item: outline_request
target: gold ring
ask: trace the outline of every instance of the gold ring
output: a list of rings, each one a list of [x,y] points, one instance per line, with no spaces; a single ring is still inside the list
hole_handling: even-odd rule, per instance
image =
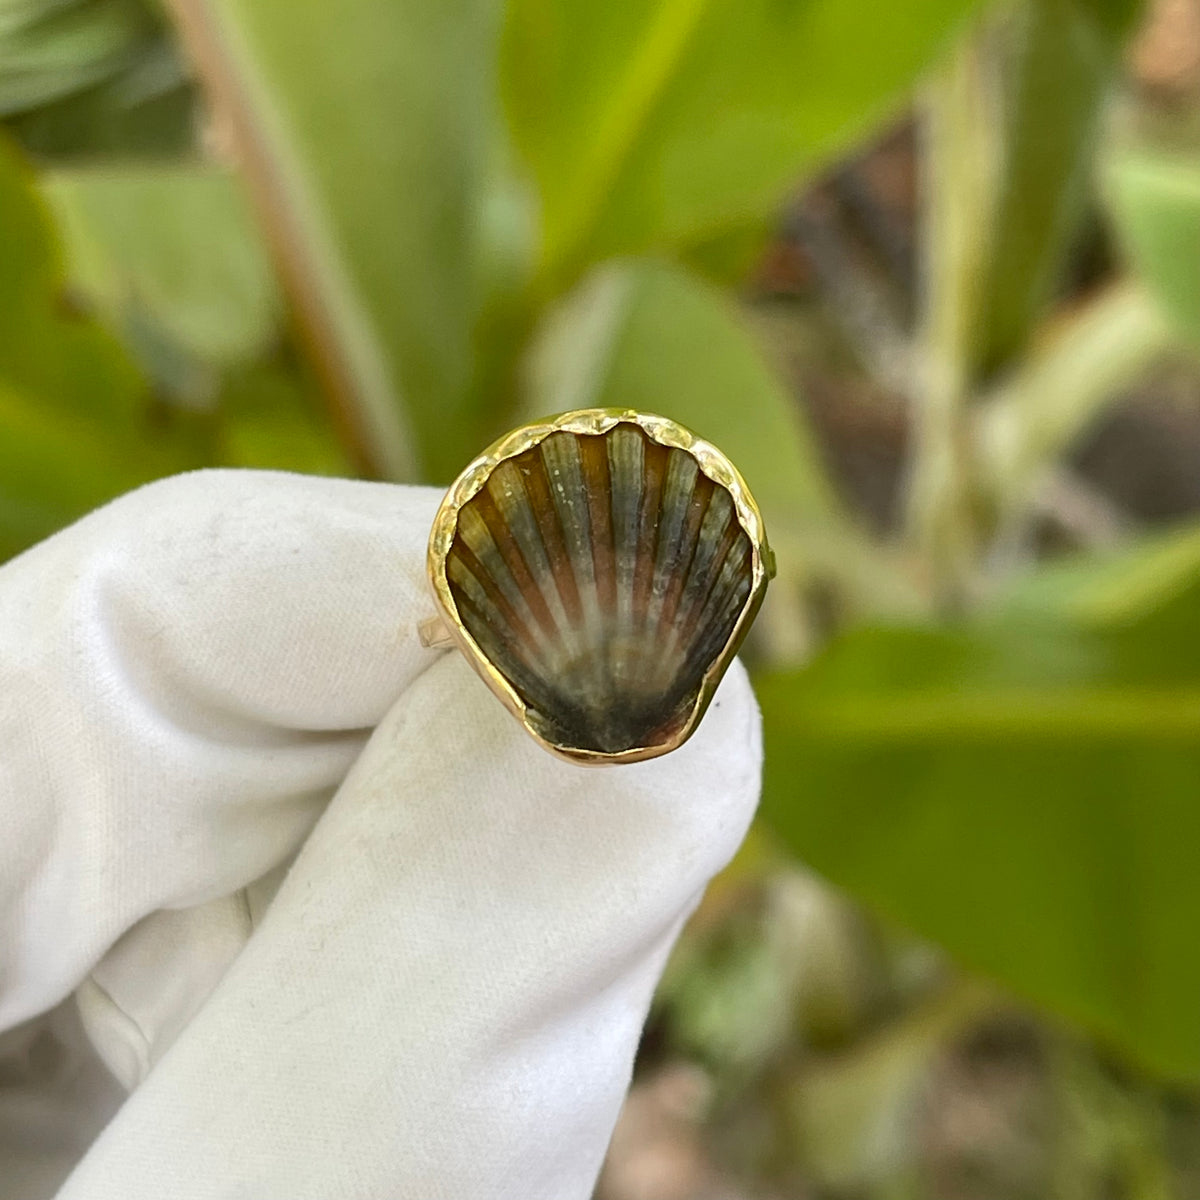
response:
[[[441,615],[421,628],[424,645],[457,645],[495,694],[544,748],[575,763],[617,763],[650,759],[679,747],[694,731],[758,611],[774,567],[760,512],[739,472],[719,450],[670,419],[623,409],[586,409],[523,426],[497,441],[467,466],[447,492],[433,523],[426,563]]]

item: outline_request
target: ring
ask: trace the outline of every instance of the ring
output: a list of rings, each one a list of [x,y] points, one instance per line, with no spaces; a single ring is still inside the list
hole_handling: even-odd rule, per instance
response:
[[[467,466],[443,498],[432,527],[426,567],[442,615],[422,624],[421,641],[428,646],[457,645],[495,694],[544,748],[575,763],[603,764],[646,760],[678,748],[694,731],[758,611],[774,567],[760,512],[739,472],[719,450],[670,419],[632,410],[588,408],[520,427],[495,443]]]

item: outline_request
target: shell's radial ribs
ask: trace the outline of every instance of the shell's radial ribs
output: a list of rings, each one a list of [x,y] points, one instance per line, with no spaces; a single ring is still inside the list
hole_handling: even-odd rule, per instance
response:
[[[738,472],[717,449],[668,419],[628,410],[598,409],[574,412],[514,431],[469,465],[449,491],[435,520],[428,559],[431,579],[451,632],[484,679],[544,747],[578,762],[636,761],[673,750],[692,733],[760,605],[770,571],[770,555],[758,510]]]

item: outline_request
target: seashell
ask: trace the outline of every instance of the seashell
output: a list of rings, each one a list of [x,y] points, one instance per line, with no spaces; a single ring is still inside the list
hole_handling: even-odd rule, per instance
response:
[[[511,433],[469,465],[449,491],[434,522],[429,555],[430,576],[452,632],[480,674],[542,745],[576,762],[634,761],[666,753],[692,733],[759,607],[772,566],[759,513],[739,473],[719,451],[670,420],[629,410],[595,409],[573,412]]]

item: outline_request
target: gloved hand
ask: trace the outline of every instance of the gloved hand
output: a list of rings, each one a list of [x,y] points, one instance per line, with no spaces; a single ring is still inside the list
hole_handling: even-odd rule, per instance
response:
[[[457,653],[422,649],[415,627],[435,610],[424,572],[425,543],[439,493],[423,489],[249,472],[204,472],[163,481],[122,498],[0,568],[0,986],[0,1058],[0,1195],[9,1200],[56,1194],[64,1200],[451,1198],[582,1200],[589,1195],[625,1090],[650,995],[681,924],[746,831],[758,792],[761,750],[757,711],[743,670],[735,663],[696,736],[676,753],[642,765],[584,768],[553,759],[524,733]]]

